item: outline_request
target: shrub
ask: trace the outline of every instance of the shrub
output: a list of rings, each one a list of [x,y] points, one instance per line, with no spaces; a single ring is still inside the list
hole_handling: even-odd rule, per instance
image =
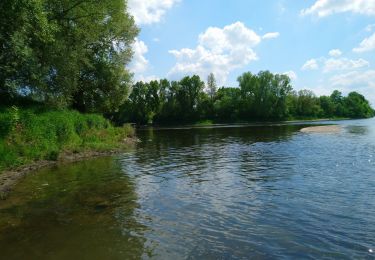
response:
[[[94,114],[81,114],[75,111],[66,110],[56,111],[46,111],[29,108],[20,109],[16,107],[4,109],[0,113],[0,170],[15,166],[36,160],[44,159],[51,160],[57,160],[60,154],[65,151],[75,152],[89,149],[104,150],[108,150],[120,147],[126,137],[134,135],[134,130],[130,125],[126,125],[120,128],[113,127],[111,123],[102,116]]]

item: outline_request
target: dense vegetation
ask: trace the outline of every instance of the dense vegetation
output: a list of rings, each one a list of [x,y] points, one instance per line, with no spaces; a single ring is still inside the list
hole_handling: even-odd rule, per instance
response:
[[[104,1],[88,0],[0,0],[0,96],[11,96],[21,94],[30,96],[37,100],[59,107],[70,107],[83,112],[106,112],[116,110],[119,105],[123,103],[129,92],[131,74],[125,69],[125,65],[131,60],[132,53],[131,46],[138,31],[133,18],[127,12],[127,0],[108,0]]]
[[[160,124],[190,123],[208,120],[217,122],[264,121],[295,119],[336,118],[366,118],[374,116],[374,111],[367,100],[361,95],[356,92],[352,92],[345,98],[338,90],[334,91],[331,96],[325,96],[317,97],[313,92],[308,90],[294,91],[290,83],[289,77],[285,75],[272,74],[266,70],[255,75],[249,72],[245,73],[238,78],[240,88],[223,87],[217,90],[214,75],[209,75],[206,85],[198,76],[186,77],[179,81],[160,80],[147,83],[141,82],[136,83],[130,96],[115,116],[116,121],[120,123],[127,122],[132,122],[140,124],[149,124],[153,123]]]
[[[70,152],[83,152],[89,150],[102,151],[106,151],[124,147],[126,138],[132,136],[134,132],[133,128],[127,125],[120,127],[113,127],[111,123],[100,115],[92,114],[82,114],[76,111],[60,110],[52,110],[47,108],[42,105],[33,104],[19,108],[16,106],[0,108],[0,170],[34,161],[43,159],[52,160],[56,160],[61,153]]]
[[[132,129],[128,126],[115,128],[102,115],[109,117],[120,126],[129,121],[139,124],[167,124],[190,123],[206,120],[221,122],[232,122],[262,120],[282,120],[294,118],[348,117],[353,118],[364,118],[374,116],[374,111],[363,96],[354,91],[344,98],[337,90],[329,97],[317,97],[310,91],[305,90],[297,92],[293,91],[289,78],[284,75],[275,75],[267,71],[255,75],[248,72],[239,77],[239,88],[217,88],[214,74],[209,75],[206,85],[198,76],[186,77],[178,81],[159,80],[147,83],[139,82],[132,86],[132,75],[126,68],[132,57],[132,45],[139,30],[135,25],[133,17],[127,13],[127,0],[0,0],[0,170],[35,160],[44,159],[56,159],[61,153],[80,151],[90,149],[99,150],[116,148],[121,145],[126,137],[132,134]]]
[[[0,170],[40,159],[57,159],[61,153],[91,150],[111,150],[123,145],[126,137],[132,134],[133,129],[127,126],[115,128],[100,114],[115,111],[125,100],[129,94],[132,74],[126,68],[132,57],[131,46],[138,32],[132,16],[127,13],[127,0],[108,0],[104,1],[86,0],[0,0]],[[79,112],[98,114],[81,114]]]

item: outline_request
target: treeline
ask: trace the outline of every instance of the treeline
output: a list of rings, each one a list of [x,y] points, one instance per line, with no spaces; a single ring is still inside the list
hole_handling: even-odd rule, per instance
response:
[[[217,88],[214,75],[210,74],[206,85],[198,76],[186,77],[179,81],[160,80],[148,83],[138,82],[132,86],[132,75],[126,68],[132,57],[132,44],[139,31],[134,22],[134,18],[128,13],[126,0],[109,0],[103,1],[80,0],[0,0],[0,105],[11,107],[20,95],[52,108],[67,108],[86,113],[99,113],[107,115],[118,123],[131,122],[139,124],[166,124],[189,123],[205,120],[211,120],[219,122],[230,122],[264,120],[283,120],[291,118],[343,117],[358,118],[372,117],[375,113],[363,96],[353,91],[345,98],[337,90],[329,97],[317,97],[310,91],[293,91],[289,77],[264,71],[257,74],[245,73],[238,78],[240,88]]]
[[[89,0],[0,0],[0,102],[18,95],[27,96],[33,99],[58,108],[71,108],[84,112],[108,112],[116,110],[125,100],[128,95],[131,84],[131,73],[124,67],[130,62],[132,55],[131,45],[138,33],[138,29],[135,25],[133,17],[127,13],[127,0],[107,0],[103,1]]]
[[[129,97],[114,116],[115,121],[120,124],[127,122],[131,122],[139,124],[166,124],[193,123],[206,120],[219,122],[277,121],[291,119],[338,118],[366,118],[373,117],[375,113],[364,96],[356,92],[351,92],[345,97],[337,90],[330,95],[317,97],[312,91],[306,90],[297,91],[293,90],[289,77],[285,75],[273,74],[267,71],[262,71],[257,74],[245,73],[238,78],[239,88],[223,87],[217,89],[214,74],[209,75],[206,85],[199,76],[185,77],[179,81],[169,81],[165,79],[159,81],[143,82],[136,82]]]

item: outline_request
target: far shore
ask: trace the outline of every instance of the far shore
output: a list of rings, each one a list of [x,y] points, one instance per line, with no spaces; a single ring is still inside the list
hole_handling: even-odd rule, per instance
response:
[[[215,123],[212,121],[207,121],[189,124],[164,125],[163,124],[157,125],[143,125],[137,126],[133,124],[137,129],[145,129],[149,128],[158,129],[182,129],[195,128],[218,127],[232,127],[241,126],[245,127],[250,126],[267,126],[288,125],[292,125],[296,124],[297,125],[309,123],[330,122],[335,122],[349,120],[354,120],[356,119],[344,118],[322,118],[320,119],[304,119],[298,120],[276,121],[269,121],[239,122]]]

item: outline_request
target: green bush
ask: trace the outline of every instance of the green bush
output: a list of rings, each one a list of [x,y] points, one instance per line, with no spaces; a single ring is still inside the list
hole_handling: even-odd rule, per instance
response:
[[[33,161],[42,159],[53,160],[57,160],[60,154],[66,151],[73,152],[83,151],[88,149],[103,150],[109,150],[119,148],[123,146],[125,137],[134,135],[134,129],[129,125],[119,128],[113,127],[111,123],[102,116],[94,114],[81,114],[75,111],[66,110],[58,111],[38,112],[32,108],[20,109],[16,107],[4,109],[0,112],[0,171],[10,167],[16,166]]]

